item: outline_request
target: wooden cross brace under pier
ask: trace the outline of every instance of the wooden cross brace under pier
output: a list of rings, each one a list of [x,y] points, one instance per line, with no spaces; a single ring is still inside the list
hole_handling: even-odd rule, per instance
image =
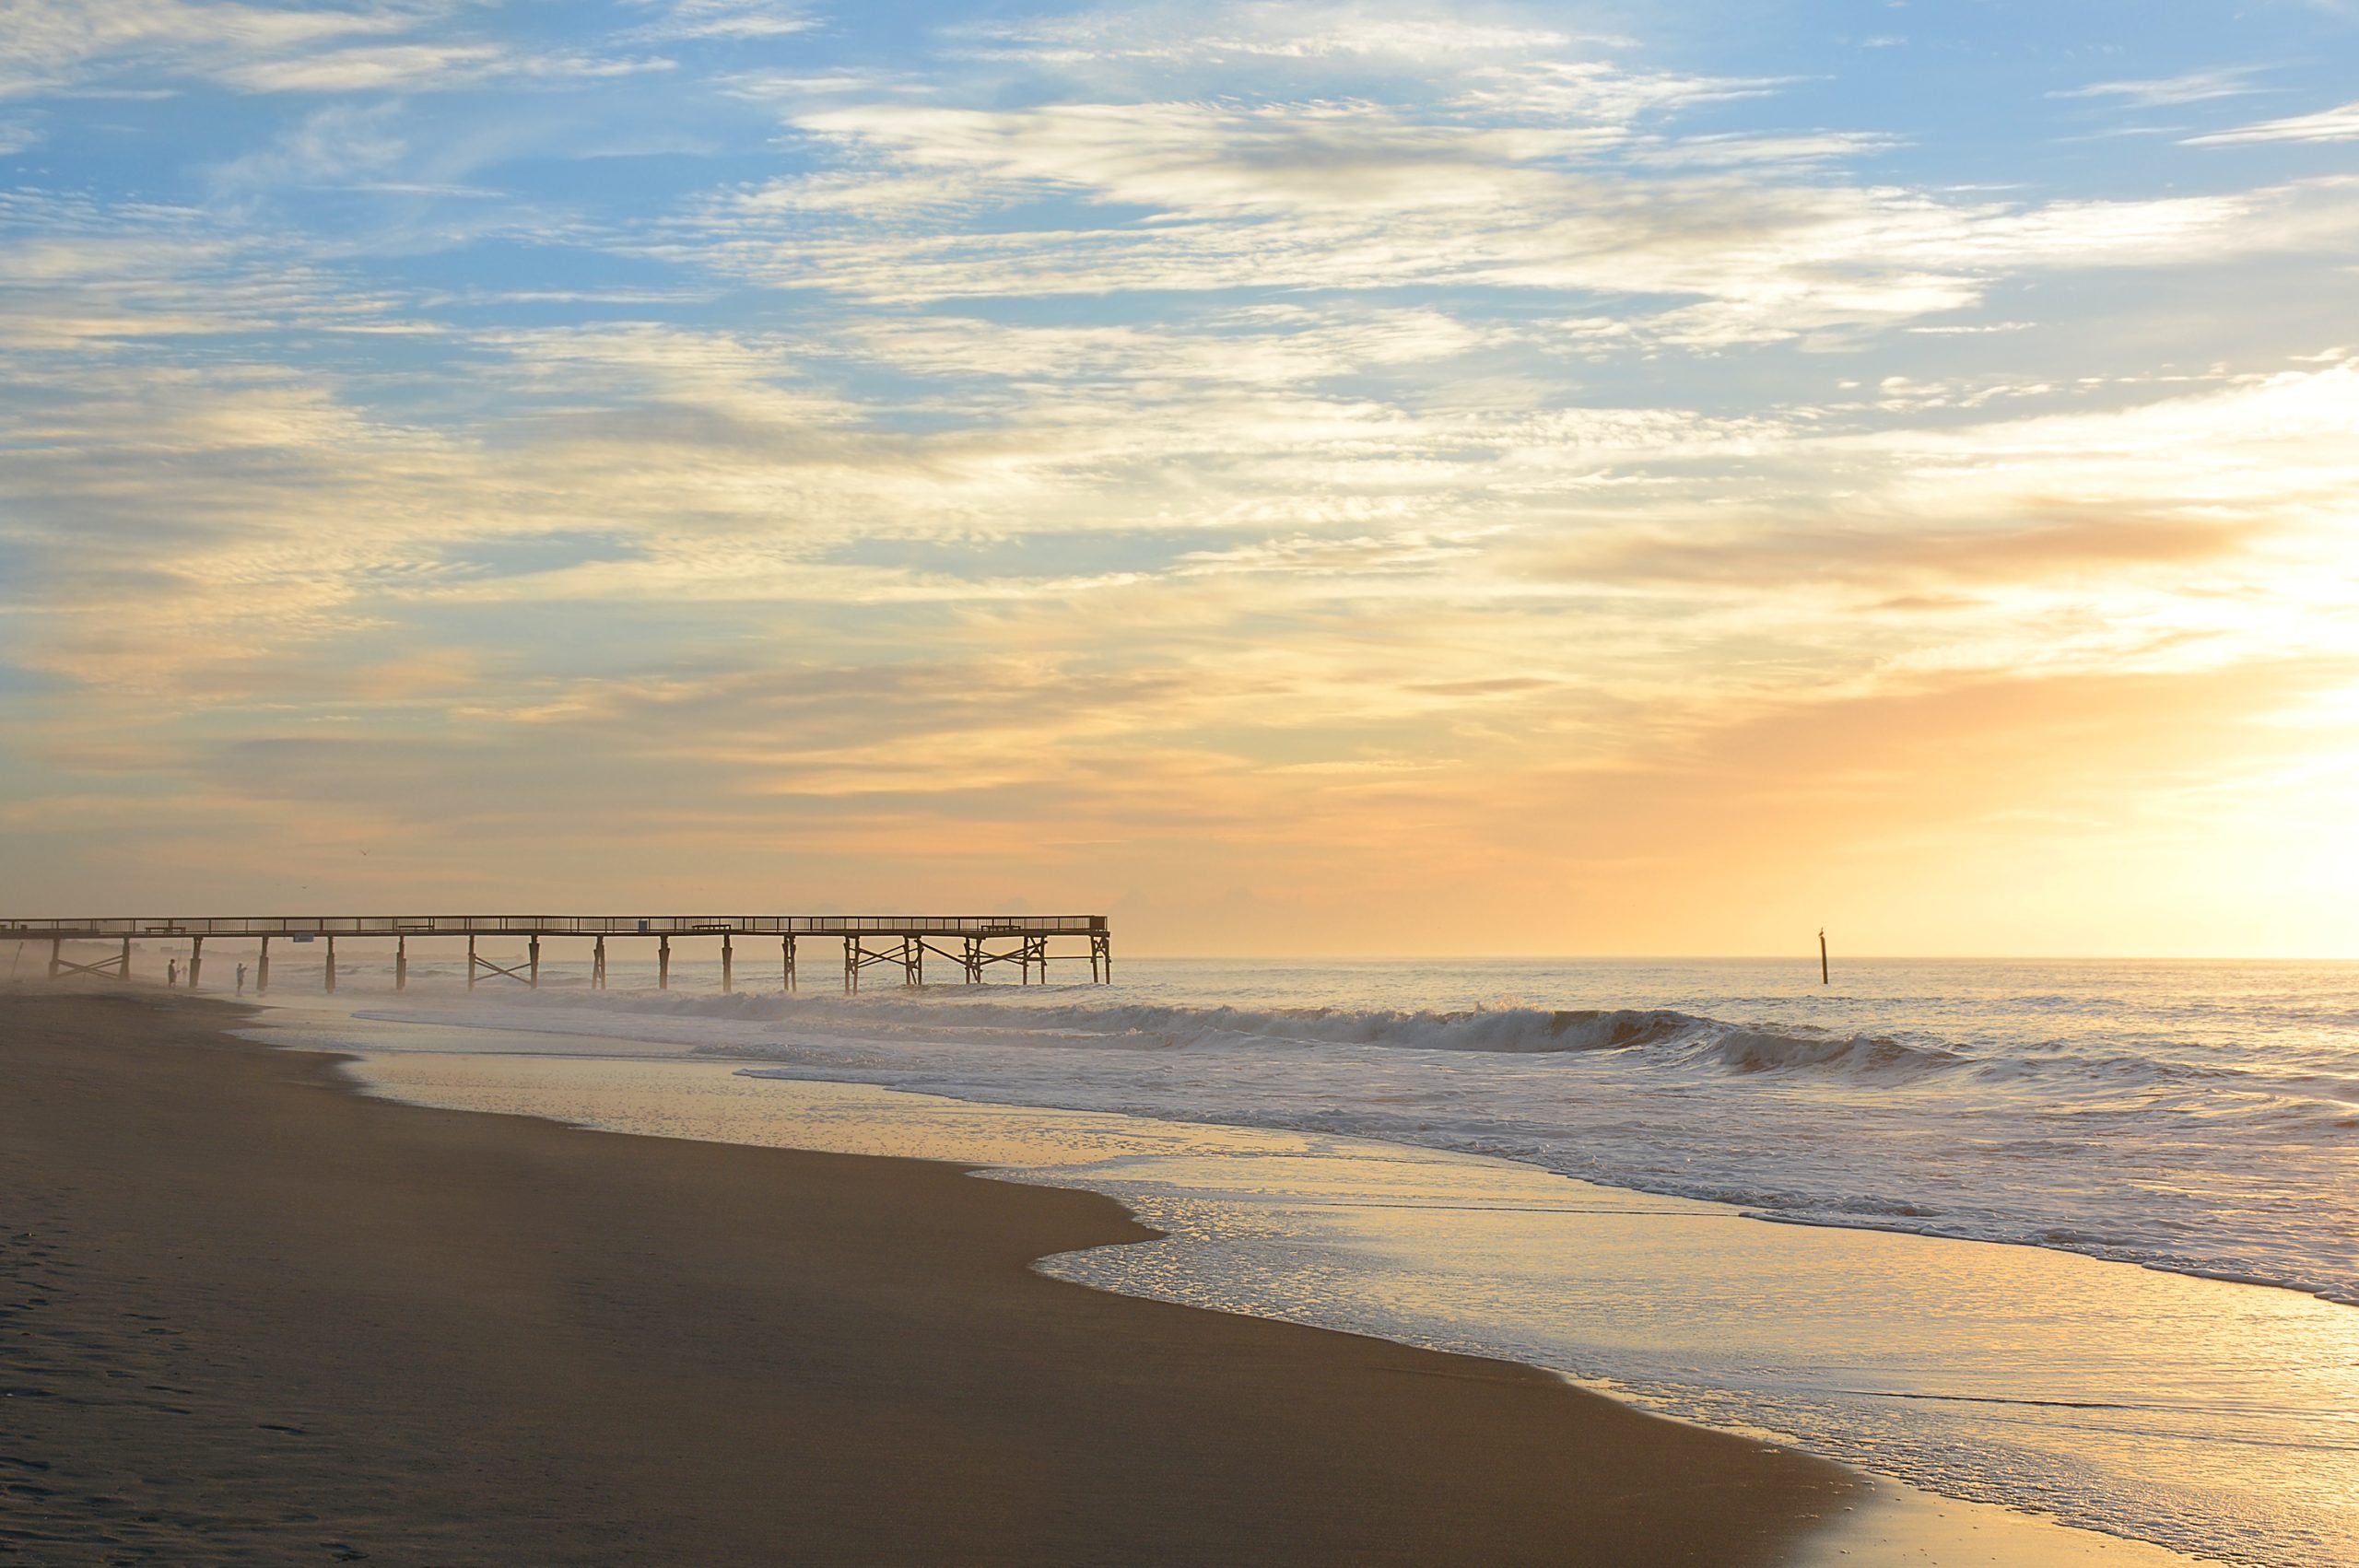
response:
[[[980,982],[985,969],[988,965],[1015,964],[1019,969],[1019,984],[1032,985],[1036,965],[1039,972],[1039,983],[1047,984],[1048,948],[1046,937],[1019,937],[1016,947],[1007,952],[992,953],[985,945],[986,938],[970,938],[972,973],[977,983]]]
[[[914,954],[905,946],[862,954],[856,964],[851,954],[847,954],[847,975],[853,982],[847,989],[856,989],[858,969],[884,962],[902,962],[908,984],[923,984],[923,957],[929,954],[958,965],[967,984],[984,984],[989,965],[1014,964],[1019,968],[1020,983],[1027,984],[1048,984],[1049,938],[1044,935],[1020,936],[1015,948],[1002,952],[992,952],[990,936],[979,934],[966,936],[957,950],[922,938],[913,939]],[[1099,930],[1090,933],[1089,959],[1092,983],[1111,983],[1110,935]]]
[[[480,973],[503,976],[537,989],[540,955],[540,939],[536,936],[531,939],[527,963],[512,965],[503,965],[479,954],[476,949],[476,939],[471,936],[468,941],[468,989],[474,989]]]
[[[52,939],[47,977],[53,980],[70,975],[86,975],[128,980],[131,977],[131,940],[127,937],[122,940],[119,955],[100,959],[86,964],[64,957],[62,952],[63,939]]]
[[[924,945],[921,938],[903,937],[887,946],[871,949],[863,936],[850,935],[843,940],[844,989],[849,994],[860,990],[860,977],[863,970],[880,965],[896,965],[902,970],[904,986],[922,985],[922,960]]]

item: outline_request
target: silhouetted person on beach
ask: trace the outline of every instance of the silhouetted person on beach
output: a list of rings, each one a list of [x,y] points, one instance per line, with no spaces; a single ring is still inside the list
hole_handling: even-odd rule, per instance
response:
[[[236,967],[236,994],[242,995],[245,984],[247,973],[247,965],[241,962]]]
[[[168,972],[167,980],[168,988],[177,986],[178,967],[176,959],[170,959],[168,963]]]

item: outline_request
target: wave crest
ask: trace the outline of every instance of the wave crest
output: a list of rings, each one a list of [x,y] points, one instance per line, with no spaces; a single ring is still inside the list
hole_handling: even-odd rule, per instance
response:
[[[1143,1003],[969,1001],[954,987],[919,994],[847,999],[740,994],[725,996],[600,996],[594,1005],[665,1017],[708,1018],[777,1024],[844,1037],[968,1041],[1069,1048],[1174,1049],[1237,1044],[1304,1048],[1333,1046],[1532,1056],[1618,1053],[1669,1066],[1742,1074],[1829,1071],[1877,1076],[1924,1073],[1966,1062],[1953,1051],[1878,1036],[1752,1027],[1671,1009],[1545,1009],[1512,1004],[1453,1011],[1169,1005]],[[730,1055],[744,1049],[740,1043],[710,1047]]]

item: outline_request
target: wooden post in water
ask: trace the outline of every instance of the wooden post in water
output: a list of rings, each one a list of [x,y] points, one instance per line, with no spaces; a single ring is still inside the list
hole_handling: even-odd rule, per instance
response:
[[[130,937],[123,938],[119,975],[120,979],[126,981],[131,977],[131,957],[132,942]]]
[[[395,977],[397,992],[405,990],[406,981],[406,963],[405,936],[397,937]]]
[[[1827,947],[1825,933],[1823,927],[1819,932],[1819,943],[1821,951],[1822,971],[1822,986],[1829,984],[1828,976]]]
[[[734,994],[734,973],[732,939],[730,933],[723,933],[722,943],[722,982],[724,994]]]
[[[606,952],[604,935],[595,938],[592,981],[593,989],[602,990],[606,989]]]
[[[475,987],[477,974],[476,938],[471,934],[468,939],[467,988],[470,991]]]
[[[668,981],[670,964],[670,943],[668,935],[659,936],[659,989],[668,989]]]
[[[188,987],[194,992],[197,988],[200,975],[203,936],[192,937],[191,959],[188,975]]]
[[[48,978],[53,981],[57,978],[60,972],[62,961],[62,939],[53,938],[52,950],[48,966]]]
[[[258,997],[266,992],[269,979],[269,937],[265,935],[261,938],[256,971],[256,993]]]
[[[327,934],[325,938],[326,947],[323,972],[325,991],[332,993],[336,989],[336,969],[334,934]]]
[[[795,938],[791,934],[782,937],[782,973],[783,989],[791,993],[796,989],[796,968]]]
[[[541,938],[536,932],[530,938],[529,946],[530,977],[528,982],[530,989],[537,989],[540,960]]]

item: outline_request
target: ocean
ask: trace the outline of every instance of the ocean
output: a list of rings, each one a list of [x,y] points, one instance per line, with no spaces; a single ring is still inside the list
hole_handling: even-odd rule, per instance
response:
[[[2359,1305],[2359,964],[1847,962],[1834,986],[1792,961],[1233,962],[1126,961],[1118,986],[878,988],[850,1000],[818,988],[722,996],[700,965],[676,963],[674,989],[593,992],[552,964],[535,1013],[622,1019],[659,1038],[792,1064],[798,1071],[968,1098],[1322,1131],[1510,1158],[1609,1185],[1736,1204],[1777,1219],[2048,1246],[2177,1271],[2276,1285]],[[489,1007],[524,995],[484,988],[474,996]]]
[[[973,1104],[1117,1114],[1145,1126],[1257,1129],[1221,1161],[1183,1137],[1025,1174],[1115,1192],[1175,1241],[1052,1261],[1050,1270],[1098,1284],[1531,1361],[1667,1412],[1774,1434],[1932,1490],[2235,1561],[2322,1568],[2359,1550],[2359,965],[1849,961],[1822,988],[1814,965],[1785,961],[1122,962],[1114,985],[718,993],[717,966],[675,962],[673,990],[642,989],[618,951],[611,991],[547,959],[541,991],[464,989],[414,954],[408,994],[349,959],[343,1000],[372,1028],[531,1032],[537,1041],[634,1041],[746,1077],[860,1084]],[[1867,1233],[2018,1246],[1960,1249]]]

